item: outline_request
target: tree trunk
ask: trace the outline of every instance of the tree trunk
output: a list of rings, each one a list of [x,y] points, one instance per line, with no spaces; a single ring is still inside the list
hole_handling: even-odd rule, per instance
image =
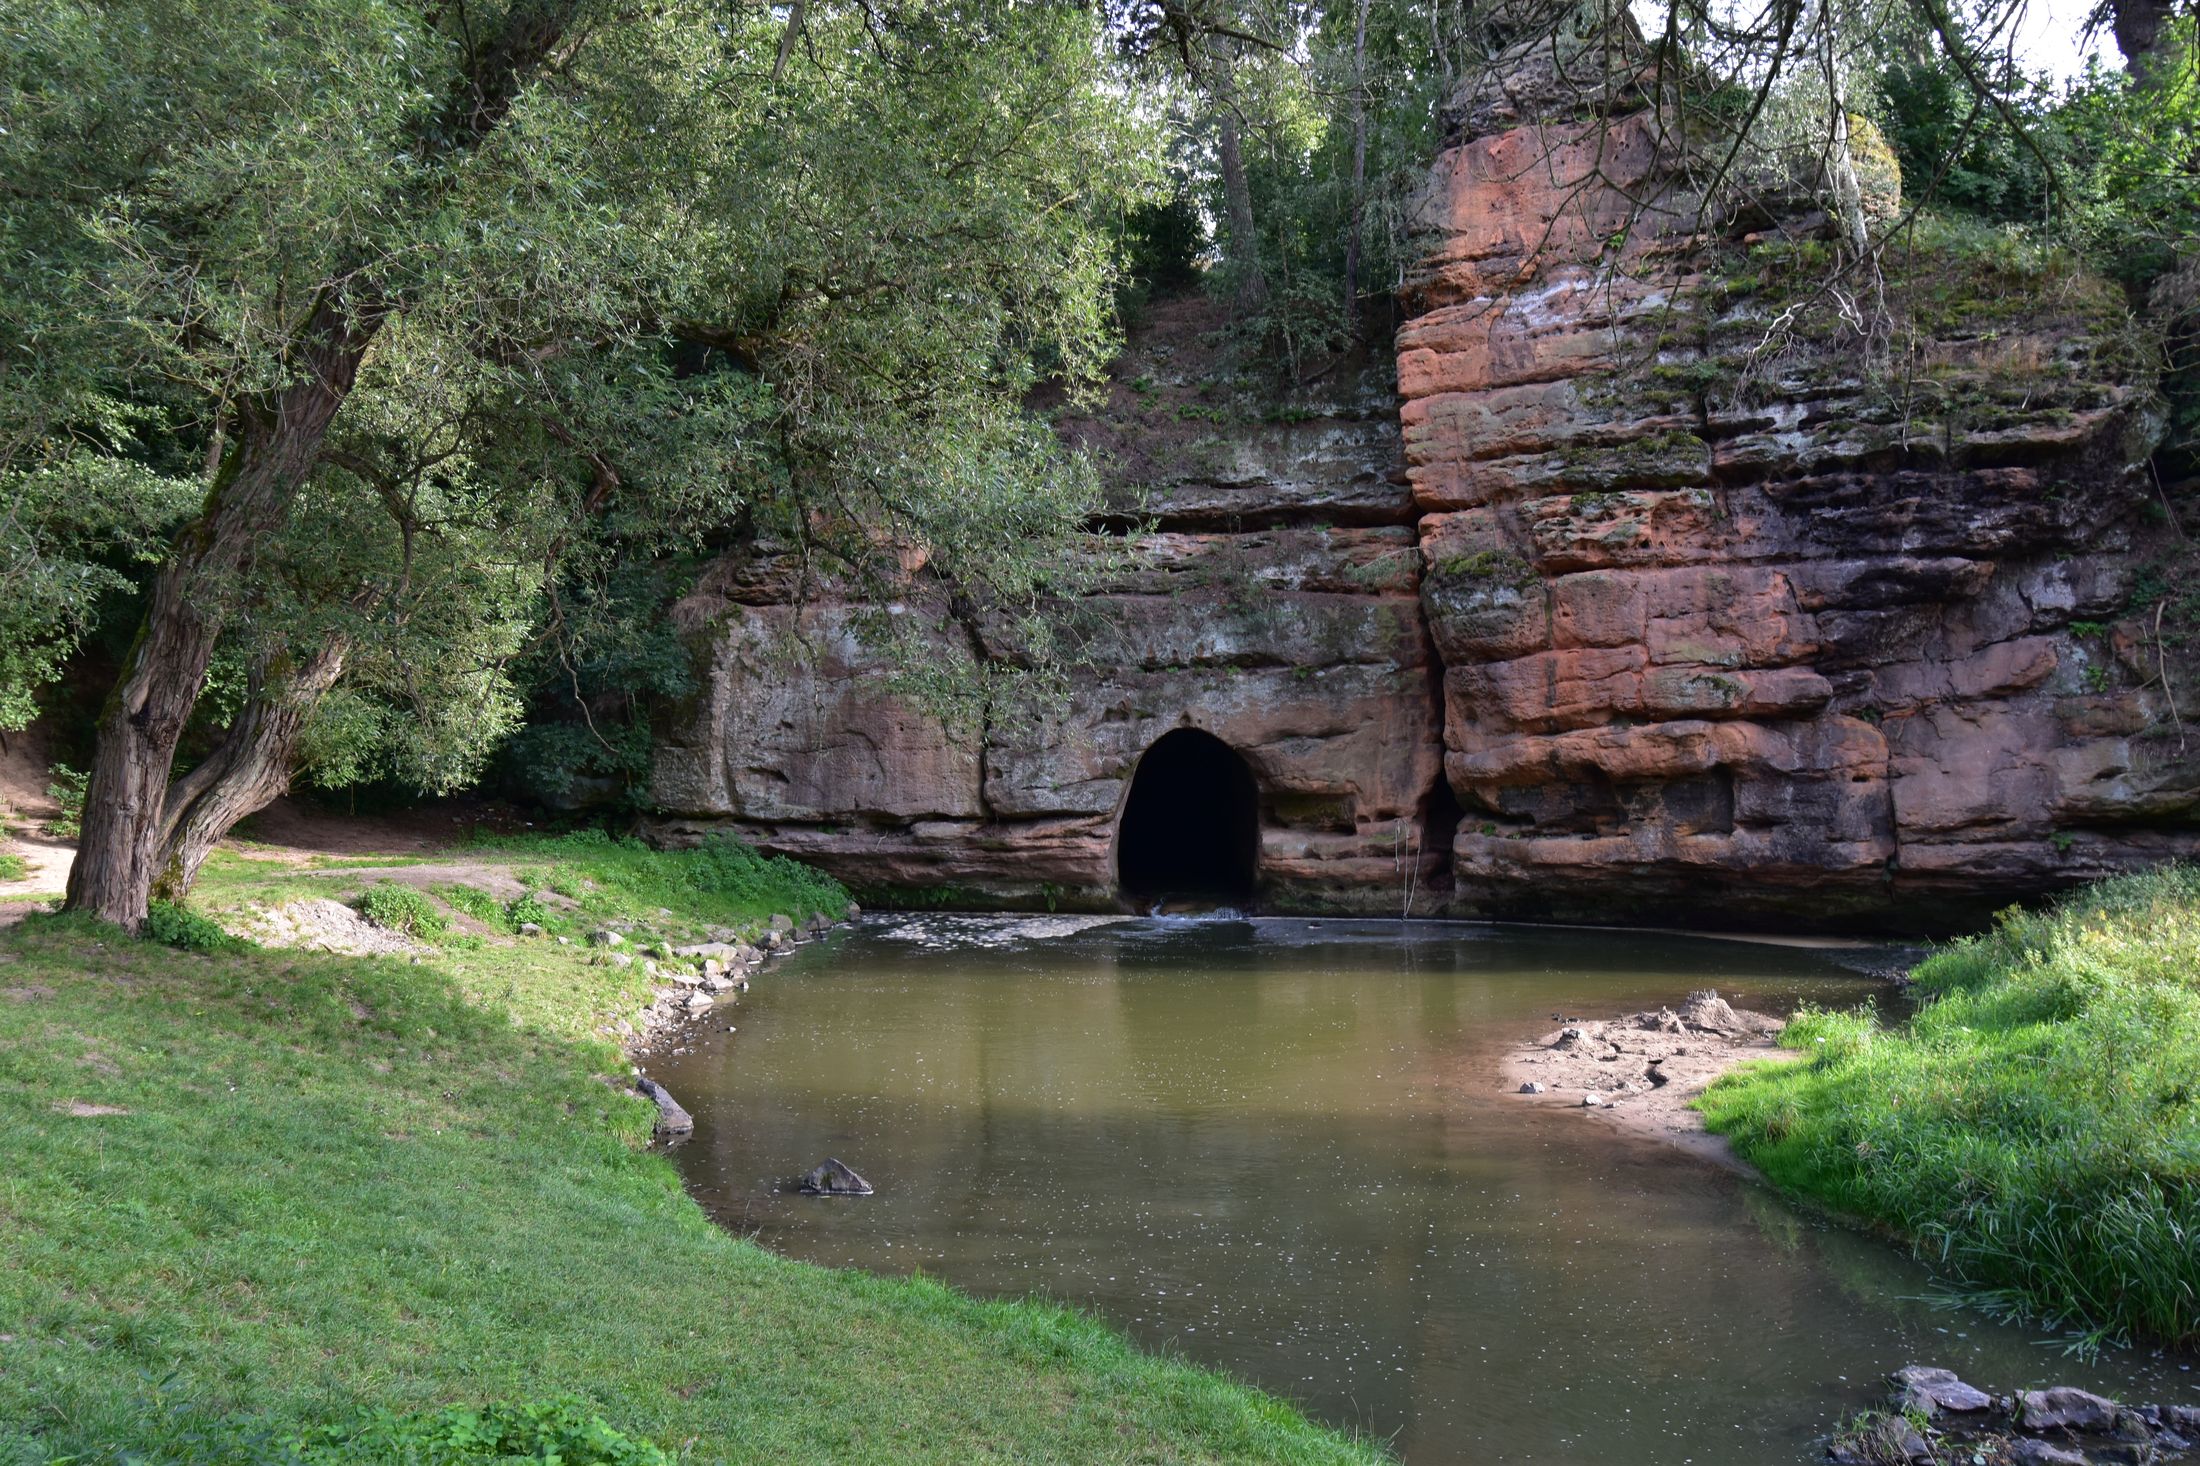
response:
[[[1845,88],[1839,65],[1838,23],[1834,10],[1822,1],[1820,13],[1820,60],[1829,111],[1827,162],[1839,224],[1853,259],[1863,260],[1870,252],[1869,226],[1865,216],[1861,187],[1851,146],[1849,118]]]
[[[198,698],[222,626],[227,584],[248,568],[253,545],[276,527],[313,464],[330,420],[354,382],[360,358],[382,316],[338,323],[322,341],[310,376],[277,396],[271,412],[254,410],[240,427],[200,518],[183,532],[154,581],[140,632],[125,661],[124,674],[102,713],[84,807],[79,850],[67,886],[66,906],[134,930],[143,922],[159,865],[159,843],[176,746]]]
[[[1249,183],[1243,161],[1234,80],[1234,62],[1217,38],[1210,91],[1217,112],[1219,162],[1223,177],[1228,224],[1230,261],[1239,273],[1235,301],[1241,311],[1257,312],[1267,305],[1268,291],[1260,263],[1256,224]]]
[[[168,791],[153,896],[179,901],[189,890],[210,850],[238,823],[287,793],[295,769],[298,744],[317,704],[341,676],[349,646],[339,638],[323,644],[301,667],[264,666],[253,671],[249,696],[214,751]]]
[[[70,875],[65,906],[135,930],[142,924],[162,865],[168,789],[176,746],[199,696],[234,584],[249,571],[255,545],[280,523],[315,465],[330,422],[347,399],[365,352],[401,301],[371,283],[370,271],[347,269],[316,297],[287,354],[289,384],[240,405],[231,446],[215,474],[202,515],[181,533],[154,581],[141,629],[100,719],[77,859]],[[469,51],[462,71],[431,118],[424,119],[413,140],[423,162],[446,162],[472,150],[502,122],[516,96],[570,29],[581,0],[520,0],[497,37]],[[418,194],[390,199],[392,209],[413,211],[429,200]],[[422,187],[431,196],[449,181],[447,168]]]
[[[1370,0],[1358,0],[1355,21],[1353,77],[1353,141],[1349,231],[1345,264],[1344,303],[1347,336],[1357,335],[1363,238],[1367,137],[1365,52]]]
[[[1861,260],[1870,253],[1869,225],[1865,215],[1860,181],[1855,168],[1844,97],[1837,93],[1831,121],[1830,158],[1832,180],[1840,226],[1853,258]]]
[[[2135,78],[2142,77],[2150,68],[2174,12],[2171,0],[2113,0],[2110,9],[2112,34],[2125,61],[2125,70]]]

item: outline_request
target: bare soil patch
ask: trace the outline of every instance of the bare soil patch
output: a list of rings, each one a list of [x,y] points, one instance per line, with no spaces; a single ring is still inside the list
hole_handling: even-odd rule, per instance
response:
[[[1509,1051],[1500,1065],[1504,1082],[1524,1103],[1571,1108],[1630,1134],[1655,1139],[1732,1168],[1747,1169],[1722,1138],[1709,1133],[1690,1102],[1722,1074],[1746,1060],[1794,1057],[1774,1042],[1784,1023],[1771,1015],[1733,1008],[1713,991],[1693,993],[1679,1008],[1640,1012],[1607,1020],[1573,1022]]]
[[[0,882],[0,926],[10,925],[63,893],[75,853],[73,844],[44,835],[43,825],[60,813],[58,804],[46,792],[51,779],[49,750],[38,728],[0,735],[0,852],[21,856],[28,868],[24,880]]]
[[[357,814],[331,810],[309,800],[286,796],[248,819],[236,834],[253,845],[253,855],[307,860],[315,856],[342,858],[434,855],[464,844],[477,833],[519,834],[533,827],[509,807],[486,800],[458,798],[396,811]]]

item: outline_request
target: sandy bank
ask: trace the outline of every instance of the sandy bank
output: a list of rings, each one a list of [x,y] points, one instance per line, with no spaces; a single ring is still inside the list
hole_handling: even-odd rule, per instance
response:
[[[1640,1012],[1602,1021],[1574,1020],[1514,1048],[1501,1060],[1500,1077],[1519,1103],[1578,1110],[1587,1120],[1673,1145],[1732,1169],[1748,1169],[1722,1138],[1707,1132],[1691,1101],[1723,1073],[1746,1060],[1796,1057],[1775,1043],[1784,1022],[1767,1014],[1735,1009],[1709,990],[1692,994],[1677,1008]]]

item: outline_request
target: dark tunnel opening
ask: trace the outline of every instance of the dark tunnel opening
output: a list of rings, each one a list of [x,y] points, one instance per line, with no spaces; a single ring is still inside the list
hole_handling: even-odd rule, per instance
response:
[[[1122,892],[1140,907],[1167,900],[1197,899],[1242,903],[1254,893],[1257,876],[1259,829],[1257,785],[1245,760],[1220,739],[1196,729],[1177,729],[1156,740],[1138,763],[1122,817],[1117,842],[1117,877]]]

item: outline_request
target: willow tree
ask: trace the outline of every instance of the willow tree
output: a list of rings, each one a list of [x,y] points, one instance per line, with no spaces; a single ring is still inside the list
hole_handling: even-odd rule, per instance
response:
[[[1141,188],[1143,141],[1120,117],[1091,17],[1076,9],[992,3],[733,5],[692,0],[516,0],[461,5],[380,0],[45,2],[16,7],[0,62],[0,169],[18,249],[0,264],[0,299],[39,329],[3,339],[0,427],[18,472],[87,473],[115,461],[195,464],[200,504],[162,551],[139,632],[101,718],[69,906],[135,926],[186,824],[202,839],[282,780],[319,700],[406,601],[402,555],[333,600],[350,629],[309,634],[284,583],[311,583],[311,516],[365,498],[390,511],[410,483],[487,506],[467,533],[512,536],[505,558],[545,567],[604,545],[696,537],[740,514],[828,528],[836,544],[896,543],[1018,592],[1082,501],[1017,404],[1040,370],[1089,375],[1107,355],[1110,272],[1102,224]],[[255,670],[217,758],[174,778],[180,743],[225,643]],[[159,428],[118,441],[84,429],[101,401],[158,413]],[[393,513],[399,541],[426,527]]]

